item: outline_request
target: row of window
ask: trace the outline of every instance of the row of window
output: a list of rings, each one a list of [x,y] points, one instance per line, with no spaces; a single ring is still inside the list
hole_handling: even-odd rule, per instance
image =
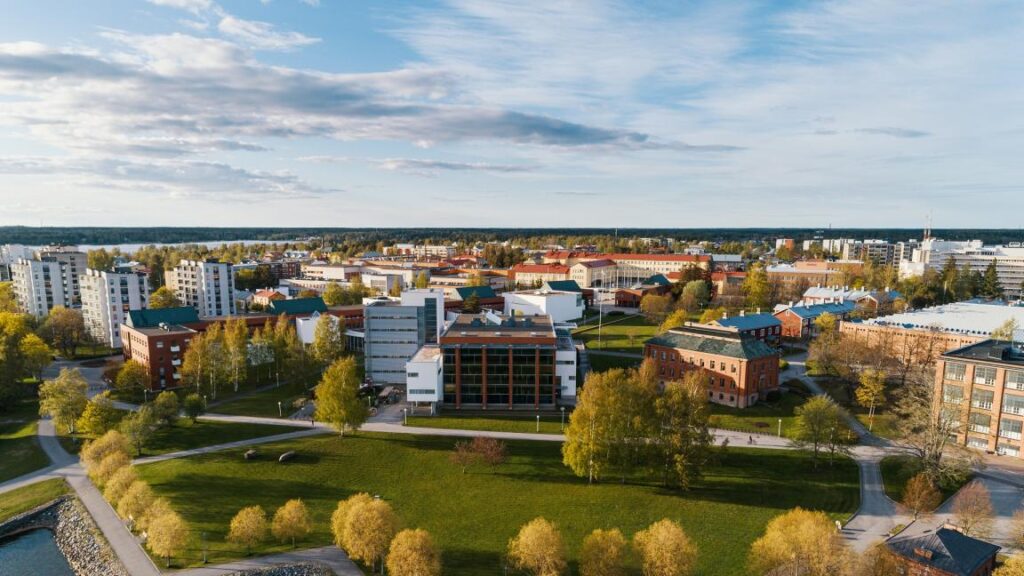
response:
[[[996,385],[997,381],[998,372],[997,368],[989,366],[974,366],[974,372],[973,383],[981,385],[992,386]],[[966,381],[966,363],[949,362],[945,364],[944,373],[944,379],[949,381],[960,382]],[[1016,370],[1005,370],[1004,386],[1019,390],[1024,390],[1024,371]]]

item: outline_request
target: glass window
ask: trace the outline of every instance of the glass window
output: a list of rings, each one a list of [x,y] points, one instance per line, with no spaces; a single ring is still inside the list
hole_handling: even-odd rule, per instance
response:
[[[1006,375],[1006,387],[1018,390],[1024,390],[1024,371],[1007,370]]]
[[[1003,399],[1003,412],[1013,414],[1019,414],[1024,415],[1024,397],[1011,395],[1007,394]]]
[[[948,380],[959,381],[963,381],[965,376],[965,365],[961,363],[946,363],[945,367],[944,378]]]
[[[943,401],[952,404],[959,404],[962,402],[964,393],[962,386],[943,384]]]
[[[999,424],[999,437],[1016,440],[1020,440],[1022,437],[1022,429],[1024,426],[1021,421],[1008,419],[1003,418]]]
[[[972,412],[969,416],[969,430],[973,432],[983,433],[987,434],[990,430],[991,418],[989,415]]]
[[[976,365],[974,375],[974,383],[991,386],[995,384],[997,371],[995,367],[977,366]]]
[[[984,390],[973,390],[971,402],[972,407],[980,408],[990,410],[992,406],[994,395],[994,391]]]

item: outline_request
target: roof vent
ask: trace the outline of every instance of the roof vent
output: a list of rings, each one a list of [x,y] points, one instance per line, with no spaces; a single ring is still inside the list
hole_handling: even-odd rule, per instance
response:
[[[915,555],[925,559],[930,560],[933,558],[933,551],[922,548],[915,548],[914,553]]]

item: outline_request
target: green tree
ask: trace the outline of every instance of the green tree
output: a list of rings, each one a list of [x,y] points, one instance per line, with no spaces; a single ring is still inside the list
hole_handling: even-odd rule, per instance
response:
[[[726,316],[726,309],[723,307],[716,307],[714,308],[710,308],[704,311],[699,319],[699,323],[704,324],[708,324],[721,319]]]
[[[684,490],[689,489],[695,481],[701,477],[703,468],[708,464],[712,455],[713,437],[708,428],[710,413],[703,373],[699,371],[689,371],[679,380],[665,383],[664,391],[656,403],[656,416],[658,424],[655,438],[657,457],[663,472],[666,485],[677,486]]]
[[[425,271],[420,271],[415,280],[415,287],[418,289],[426,289],[429,285],[429,278]]]
[[[321,314],[315,327],[312,345],[312,357],[324,367],[331,365],[336,360],[343,356],[345,349],[344,324],[341,320],[328,314]]]
[[[163,391],[156,397],[152,403],[152,407],[153,413],[157,421],[164,426],[171,427],[177,420],[180,410],[180,404],[176,393],[169,391]]]
[[[45,381],[39,388],[39,411],[41,416],[50,416],[53,420],[55,425],[64,428],[70,433],[75,433],[75,423],[84,411],[88,402],[87,394],[88,384],[85,379],[77,369],[62,368],[57,378]]]
[[[52,345],[57,349],[67,358],[73,358],[78,347],[87,337],[84,321],[81,311],[60,306],[55,306],[50,312],[39,331],[48,337]]]
[[[345,291],[337,282],[329,282],[326,286],[322,294],[322,298],[327,306],[336,306],[345,304],[346,296]]]
[[[52,360],[52,351],[41,338],[32,333],[27,333],[18,344],[18,348],[25,371],[37,379],[41,378],[42,371],[49,365]]]
[[[227,320],[224,324],[224,354],[230,364],[235,392],[239,390],[240,375],[244,373],[247,367],[249,339],[248,327],[244,319],[240,317],[235,317]]]
[[[356,430],[365,422],[368,414],[367,406],[358,395],[360,383],[354,357],[345,357],[334,362],[325,372],[316,391],[316,403],[315,418],[331,424],[343,435],[346,428]]]
[[[830,398],[826,396],[815,396],[796,409],[797,421],[797,442],[811,448],[815,465],[817,466],[819,454],[822,447],[834,447],[842,430],[842,413],[840,407]]]
[[[122,366],[118,372],[114,384],[119,390],[130,391],[148,389],[151,387],[150,380],[150,374],[147,368],[139,362],[129,359]]]
[[[100,271],[109,271],[113,269],[115,257],[102,247],[98,249],[87,251],[87,265],[89,269]]]
[[[688,296],[695,302],[697,309],[704,308],[710,299],[710,291],[707,284],[704,280],[695,280],[686,284],[682,292],[683,298]]]
[[[886,372],[872,369],[867,369],[860,373],[859,384],[856,390],[855,395],[857,402],[863,407],[868,408],[869,412],[869,432],[873,427],[873,420],[876,408],[885,402],[885,388]]]
[[[89,400],[82,414],[78,419],[76,425],[79,430],[87,434],[99,436],[116,427],[121,418],[121,411],[114,407],[109,391],[105,391]]]
[[[683,326],[689,319],[689,315],[685,309],[677,309],[672,312],[661,324],[659,327],[659,332],[664,332],[670,329]]]
[[[665,320],[668,314],[671,304],[671,296],[667,294],[663,295],[647,294],[642,297],[640,304],[640,309],[642,313],[648,321],[653,324],[659,324]]]
[[[176,294],[166,286],[161,286],[150,294],[149,298],[148,307],[151,309],[176,308],[182,305]]]
[[[746,306],[749,308],[768,308],[772,305],[771,298],[771,288],[764,265],[756,264],[751,266],[743,283],[741,289],[745,297]]]
[[[981,295],[991,299],[1002,298],[1004,295],[1004,291],[999,279],[997,268],[997,260],[993,259],[989,264],[982,277],[980,290]]]
[[[152,437],[157,427],[157,419],[151,406],[147,404],[142,406],[122,419],[120,426],[120,431],[136,451],[138,456],[142,456],[142,450]]]
[[[203,398],[197,393],[189,393],[184,399],[183,404],[183,409],[186,415],[194,423],[199,416],[204,412],[206,407]]]

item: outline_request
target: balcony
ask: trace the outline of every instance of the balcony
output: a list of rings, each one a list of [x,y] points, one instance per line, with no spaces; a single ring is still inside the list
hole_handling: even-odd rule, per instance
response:
[[[1024,415],[1024,405],[1016,404],[1005,404],[1003,407],[1003,412],[1009,414],[1020,415]]]
[[[986,425],[976,424],[971,424],[968,428],[969,432],[974,432],[982,434],[988,434],[990,431],[990,426]]]
[[[1021,440],[1023,434],[1019,431],[1002,430],[1002,428],[999,432],[999,437],[1014,440]]]

